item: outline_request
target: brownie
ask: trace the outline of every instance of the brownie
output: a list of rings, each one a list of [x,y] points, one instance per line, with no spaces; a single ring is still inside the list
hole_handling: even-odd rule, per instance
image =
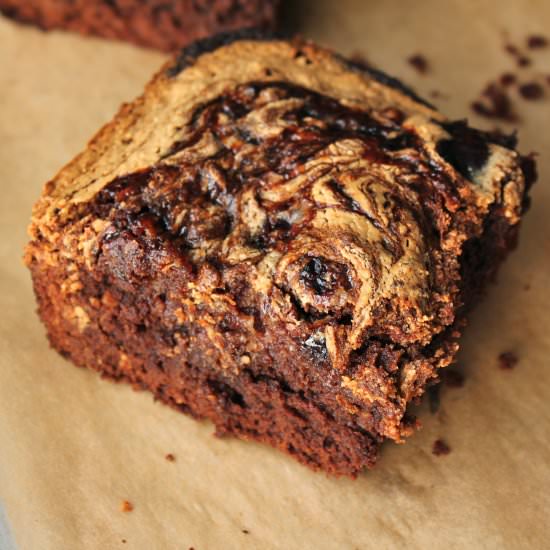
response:
[[[174,51],[194,41],[214,33],[252,27],[267,29],[273,28],[276,23],[279,0],[0,0],[0,12],[21,22],[34,24],[45,30],[64,29],[107,38],[124,40],[140,45],[166,51]]]
[[[40,314],[53,347],[74,363],[152,392],[156,398],[196,418],[211,419],[218,433],[269,443],[309,466],[332,474],[353,476],[375,463],[380,445],[387,438],[401,443],[417,426],[407,409],[454,359],[466,313],[516,240],[520,219],[527,206],[527,190],[535,178],[533,161],[515,152],[515,138],[471,129],[464,121],[450,121],[395,80],[367,67],[360,68],[330,51],[304,41],[263,40],[252,32],[214,38],[186,49],[155,76],[139,99],[122,106],[117,116],[92,139],[87,148],[48,182],[34,210],[25,260],[31,271]]]

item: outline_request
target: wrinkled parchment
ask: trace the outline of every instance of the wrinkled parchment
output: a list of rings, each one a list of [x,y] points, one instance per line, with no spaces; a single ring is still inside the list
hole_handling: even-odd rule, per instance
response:
[[[198,423],[159,404],[147,394],[101,380],[96,374],[75,368],[49,349],[36,315],[29,275],[20,261],[30,209],[44,182],[77,153],[99,126],[109,120],[121,102],[134,97],[165,57],[126,45],[58,33],[45,34],[0,18],[0,403],[0,498],[19,549],[214,549],[283,548],[287,549],[446,548],[548,548],[550,501],[550,194],[548,185],[550,137],[550,88],[546,87],[548,99],[528,103],[512,93],[521,121],[518,125],[522,150],[540,152],[540,181],[533,193],[533,206],[524,223],[520,247],[501,272],[498,283],[477,310],[464,339],[460,359],[467,377],[463,388],[443,388],[440,412],[432,415],[425,405],[420,412],[424,428],[403,446],[387,444],[378,467],[354,481],[317,475],[272,449],[251,443],[213,438],[211,424]],[[550,31],[550,5],[543,1],[420,0],[416,2],[362,0],[294,1],[289,18],[303,34],[347,53],[359,52],[388,71],[403,78],[425,94],[440,93],[433,101],[452,117],[467,117],[489,129],[496,123],[472,116],[468,106],[491,77],[516,67],[513,59],[502,50],[506,40],[522,46],[528,34]],[[528,53],[534,64],[520,72],[523,82],[550,73],[550,48]],[[516,369],[505,371],[497,367],[497,355],[504,351],[514,351],[520,359]],[[431,70],[422,76],[405,61],[413,53],[425,54]],[[436,457],[431,451],[434,440],[441,437],[452,447],[450,455]],[[134,504],[133,512],[120,511],[123,499]],[[173,463],[164,458],[168,452],[176,456]]]

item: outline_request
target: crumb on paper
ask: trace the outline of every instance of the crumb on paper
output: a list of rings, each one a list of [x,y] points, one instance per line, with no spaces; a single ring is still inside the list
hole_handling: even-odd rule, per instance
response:
[[[516,75],[510,72],[504,72],[506,73],[502,73],[499,79],[501,85],[505,86],[509,86],[513,84],[517,81],[517,79]]]
[[[530,58],[521,53],[518,47],[510,43],[506,43],[504,47],[505,51],[513,57],[514,57],[518,66],[523,67],[530,66],[531,62]]]
[[[541,83],[534,81],[519,83],[517,74],[513,71],[504,71],[488,83],[475,100],[470,103],[470,107],[476,114],[488,118],[501,120],[507,122],[518,122],[519,120],[509,93],[511,87],[517,88],[517,92],[521,98],[531,101],[540,100],[546,95],[544,87]],[[519,67],[526,67],[531,65],[531,59],[516,45],[507,41],[504,45],[505,52],[512,56]],[[543,48],[550,44],[549,40],[542,35],[534,34],[526,39],[527,48],[532,49]],[[550,86],[550,75],[543,75],[539,74],[537,78],[543,78]]]
[[[548,46],[548,40],[545,36],[537,34],[533,34],[528,37],[527,42],[527,47],[530,49],[539,49],[544,48]]]
[[[504,46],[505,51],[509,54],[515,57],[519,56],[520,52],[518,48],[514,45],[510,43],[506,43]]]
[[[424,74],[428,72],[429,66],[427,59],[423,55],[419,54],[415,54],[407,58],[407,62],[415,69],[420,73]]]
[[[437,456],[443,456],[447,455],[451,452],[451,448],[449,446],[445,441],[441,439],[437,439],[433,444],[432,451],[433,454]]]
[[[171,453],[169,453],[165,455],[165,459],[169,462],[175,462],[175,455]]]
[[[244,534],[248,534],[251,532],[247,529],[242,529],[242,533]]]
[[[121,504],[121,511],[125,512],[129,512],[133,511],[134,507],[132,503],[131,502],[127,500],[123,500]]]
[[[124,544],[126,544],[127,540],[126,539],[122,539],[121,542]]]
[[[436,89],[434,89],[429,92],[430,97],[434,99],[442,99],[446,100],[449,99],[449,95]]]
[[[499,368],[503,370],[510,370],[514,368],[517,364],[519,360],[516,354],[509,351],[501,353],[498,357]]]
[[[509,97],[503,88],[494,82],[490,82],[483,90],[479,99],[471,103],[472,110],[478,114],[487,118],[499,119],[504,121],[513,122],[518,120]]]
[[[442,377],[444,382],[447,387],[454,388],[460,388],[464,386],[465,381],[465,377],[463,373],[455,368],[448,368],[443,371],[443,375]]]
[[[536,100],[541,99],[544,95],[544,89],[539,83],[535,82],[528,82],[520,85],[518,89],[520,94],[524,99],[531,100]]]

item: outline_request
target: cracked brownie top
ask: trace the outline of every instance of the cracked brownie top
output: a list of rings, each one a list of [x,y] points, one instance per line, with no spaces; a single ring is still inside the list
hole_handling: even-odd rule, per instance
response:
[[[396,414],[420,389],[414,350],[428,348],[437,336],[454,324],[462,301],[460,258],[465,241],[481,234],[487,213],[498,210],[511,226],[517,223],[523,208],[526,181],[521,158],[506,140],[448,119],[375,71],[358,69],[329,51],[306,42],[262,41],[250,36],[201,51],[190,50],[160,72],[137,101],[123,107],[114,121],[99,132],[86,150],[49,182],[34,212],[32,236],[47,241],[78,220],[94,230],[79,233],[82,254],[94,254],[126,231],[137,232],[152,250],[171,255],[169,266],[188,272],[190,301],[214,300],[217,293],[257,316],[281,327],[341,374],[341,383],[365,401],[397,402]],[[407,350],[410,359],[400,371],[374,377],[375,386],[358,384],[353,372],[366,342],[373,340],[387,346],[398,355]],[[391,420],[384,435],[399,438]],[[442,352],[440,366],[449,362],[451,354]]]

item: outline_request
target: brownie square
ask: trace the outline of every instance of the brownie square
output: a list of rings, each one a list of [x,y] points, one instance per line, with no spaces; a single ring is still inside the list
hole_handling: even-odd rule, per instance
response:
[[[508,251],[514,246],[529,187],[535,178],[533,161],[516,153],[514,139],[472,129],[464,122],[452,122],[395,80],[371,68],[359,66],[310,42],[263,39],[252,31],[209,39],[185,50],[154,77],[141,97],[122,107],[118,115],[93,138],[88,147],[47,184],[34,210],[26,259],[32,275],[41,316],[53,347],[76,364],[151,391],[157,399],[197,418],[211,419],[218,433],[261,441],[283,450],[310,467],[338,475],[353,475],[375,463],[380,445],[385,439],[401,442],[417,425],[408,408],[454,359],[467,312]]]
[[[139,45],[166,51],[174,51],[194,41],[219,32],[248,28],[273,29],[277,23],[279,0],[67,0],[0,0],[0,12],[18,21],[35,25],[44,30],[60,29],[112,39],[124,40]]]

